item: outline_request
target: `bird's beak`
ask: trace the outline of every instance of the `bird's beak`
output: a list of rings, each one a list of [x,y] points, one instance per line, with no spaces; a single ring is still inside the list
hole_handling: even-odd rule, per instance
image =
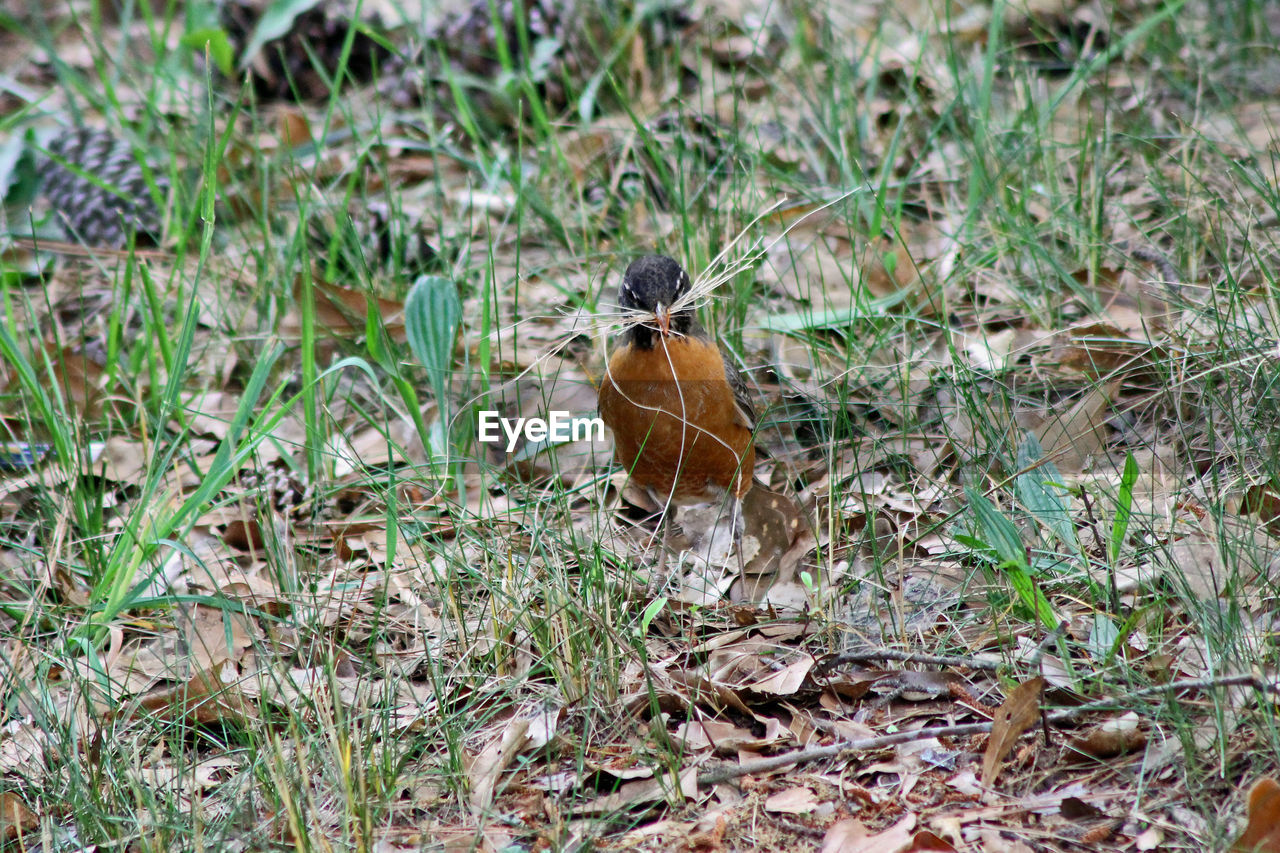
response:
[[[669,306],[665,306],[660,302],[655,305],[654,316],[661,334],[665,337],[670,336],[670,326],[671,318]]]

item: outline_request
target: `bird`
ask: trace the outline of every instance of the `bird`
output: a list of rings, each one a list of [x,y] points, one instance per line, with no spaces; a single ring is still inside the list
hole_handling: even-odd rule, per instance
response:
[[[616,461],[629,472],[631,482],[642,488],[664,509],[660,524],[664,537],[655,579],[665,583],[667,516],[673,506],[720,501],[729,510],[740,577],[745,588],[742,500],[753,486],[755,411],[741,375],[696,320],[690,276],[676,260],[664,255],[648,255],[634,260],[625,271],[618,292],[618,306],[634,319],[617,340],[598,390],[598,414],[613,432]]]

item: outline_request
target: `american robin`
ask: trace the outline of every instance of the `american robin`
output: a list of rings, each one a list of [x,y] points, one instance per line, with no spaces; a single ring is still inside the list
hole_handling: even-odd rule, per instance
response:
[[[616,459],[630,472],[631,482],[646,489],[664,508],[663,527],[664,541],[659,560],[659,576],[665,563],[666,510],[673,505],[722,501],[730,510],[734,543],[742,573],[742,497],[751,489],[755,455],[753,440],[755,413],[740,375],[694,318],[690,278],[678,262],[666,256],[652,255],[635,260],[624,273],[618,296],[619,307],[638,316],[617,342],[598,392],[599,413],[614,435]]]

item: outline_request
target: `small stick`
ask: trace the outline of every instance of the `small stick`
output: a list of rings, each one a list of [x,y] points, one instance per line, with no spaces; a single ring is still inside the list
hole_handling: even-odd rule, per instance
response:
[[[877,660],[894,661],[966,668],[977,670],[996,671],[1003,665],[999,662],[990,661],[969,657],[935,655],[882,648],[861,650],[840,653],[822,663],[822,670],[827,671],[831,668],[842,664]],[[1034,667],[1038,665],[1045,651],[1055,643],[1062,636],[1066,629],[1066,624],[1062,623],[1053,630],[1047,633],[1031,657],[1025,662]]]
[[[793,764],[809,762],[828,757],[839,757],[846,753],[867,752],[898,744],[934,737],[959,737],[990,732],[992,723],[985,722],[923,729],[855,740],[783,754],[750,762],[733,767],[725,767],[699,774],[697,781],[699,785],[712,785],[759,772],[766,772]]]
[[[1108,710],[1122,702],[1160,694],[1185,690],[1204,690],[1229,686],[1252,686],[1264,693],[1280,693],[1280,686],[1268,683],[1256,674],[1240,674],[1213,678],[1179,680],[1140,689],[1116,698],[1102,699],[1057,711],[1050,715],[1050,722],[1055,724],[1072,721],[1076,718],[1095,711]]]
[[[709,786],[756,773],[772,771],[789,765],[877,750],[898,744],[939,737],[962,737],[991,732],[992,722],[928,728],[860,739],[773,756],[732,767],[725,767],[699,774],[697,781],[700,786]],[[1201,690],[1227,686],[1251,685],[1263,692],[1275,693],[1280,691],[1276,685],[1267,683],[1257,675],[1250,674],[1201,679],[1186,679],[1141,689],[1117,698],[1099,700],[1072,708],[1060,710],[1047,716],[1051,724],[1070,722],[1090,712],[1109,709],[1120,702],[1163,693],[1185,690]]]
[[[1026,666],[1038,668],[1044,655],[1050,647],[1054,646],[1065,633],[1069,624],[1065,621],[1061,621],[1053,630],[1048,632],[1039,644],[1033,654],[1023,662]]]
[[[822,669],[826,671],[833,667],[847,663],[881,660],[888,661],[896,661],[994,671],[999,669],[1002,664],[998,662],[981,660],[969,657],[934,655],[888,649],[869,649],[841,653],[822,663]]]

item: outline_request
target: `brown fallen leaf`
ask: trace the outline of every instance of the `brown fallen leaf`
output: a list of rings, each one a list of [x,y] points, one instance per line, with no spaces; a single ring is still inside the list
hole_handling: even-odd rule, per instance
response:
[[[38,826],[38,820],[36,816],[16,793],[10,791],[0,792],[0,839],[11,841]]]
[[[912,850],[932,848],[915,848],[913,832],[918,819],[914,813],[908,813],[891,827],[873,835],[863,823],[851,818],[838,821],[829,828],[823,840],[821,853],[907,853]]]
[[[806,684],[810,672],[816,664],[816,659],[807,655],[781,667],[777,670],[743,686],[762,694],[771,695],[794,695]]]
[[[841,851],[857,849],[858,845],[868,837],[869,831],[862,822],[854,818],[846,818],[836,822],[829,827],[824,837],[821,849],[822,853],[837,853]]]
[[[749,730],[729,722],[706,719],[685,722],[675,730],[674,739],[687,753],[711,748],[721,755],[736,755],[739,750],[762,749],[768,745]]]
[[[1109,758],[1133,751],[1145,745],[1147,739],[1146,734],[1140,727],[1137,714],[1129,712],[1116,719],[1107,721],[1090,729],[1086,734],[1072,738],[1069,742],[1071,747],[1095,758]]]
[[[556,480],[571,488],[597,476],[601,465],[612,453],[611,437],[589,429],[586,419],[560,426],[561,437],[549,436],[543,441],[531,441],[522,434],[510,435],[491,425],[490,440],[480,436],[488,460],[522,481],[535,483]],[[523,375],[492,389],[483,400],[481,408],[497,411],[505,418],[534,418],[551,419],[556,411],[569,413],[572,418],[584,419],[595,413],[597,392],[586,373],[570,365],[554,365],[542,373]]]
[[[104,369],[83,353],[72,347],[58,347],[52,343],[44,344],[44,356],[36,355],[32,356],[32,363],[42,383],[48,383],[49,375],[46,370],[50,370],[60,386],[71,413],[84,418],[93,418],[100,412],[103,393],[102,386]],[[20,389],[17,375],[5,367],[3,393],[16,394]]]
[[[1062,334],[1068,339],[1060,345],[1058,359],[1062,368],[1078,371],[1092,377],[1103,377],[1112,372],[1123,368],[1130,372],[1145,370],[1150,364],[1158,363],[1162,355],[1161,350],[1145,334],[1135,337],[1125,330],[1111,323],[1089,323],[1072,328]]]
[[[277,131],[281,145],[287,147],[296,147],[312,143],[314,139],[310,122],[304,112],[294,105],[289,104],[280,106],[275,115]]]
[[[576,816],[595,815],[614,813],[640,805],[662,801],[677,793],[669,788],[670,782],[664,779],[650,778],[625,783],[612,793],[597,798],[573,809],[571,813]],[[694,766],[681,771],[677,778],[679,789],[677,794],[684,799],[692,799],[698,796],[697,774],[698,768]]]
[[[921,830],[914,835],[910,847],[906,848],[905,853],[955,853],[956,847],[945,839],[927,830]]]
[[[1116,382],[1090,389],[1064,412],[1052,416],[1036,431],[1046,459],[1052,459],[1059,469],[1066,472],[1080,472],[1088,458],[1101,452],[1106,444],[1108,408],[1119,386]]]
[[[489,744],[469,761],[468,775],[471,786],[470,804],[474,813],[481,814],[492,805],[500,776],[523,750],[544,748],[554,737],[561,709],[538,702],[529,702],[524,705],[513,718],[507,721],[499,735],[490,740]]]
[[[981,781],[984,786],[989,786],[998,775],[1001,763],[1023,732],[1035,724],[1040,715],[1040,701],[1046,683],[1043,677],[1038,676],[1019,685],[1010,692],[1008,697],[998,710],[993,721],[991,734],[984,757]]]
[[[1232,853],[1280,853],[1280,783],[1270,777],[1263,777],[1253,784],[1248,796],[1248,822],[1244,832],[1231,848]]]
[[[481,813],[491,805],[499,776],[511,763],[528,742],[530,719],[517,717],[513,719],[500,735],[471,760],[468,774],[471,785],[471,797],[470,802],[473,812]]]
[[[253,644],[254,626],[242,615],[229,610],[197,605],[191,609],[188,619],[182,627],[187,650],[194,670],[209,672],[217,671],[226,663],[239,661]]]
[[[315,322],[317,330],[337,338],[351,338],[362,336],[367,328],[367,317],[371,308],[377,311],[382,325],[391,339],[401,343],[406,340],[403,313],[403,306],[401,302],[371,295],[313,277],[312,290],[314,301]],[[280,335],[289,341],[300,337],[302,325],[300,310],[296,307],[301,304],[304,286],[302,276],[295,278],[293,307],[281,322]]]
[[[153,690],[138,699],[137,708],[162,721],[182,720],[195,725],[212,725],[220,723],[242,726],[247,726],[259,719],[257,708],[239,689],[234,663],[225,662],[209,670],[194,671],[186,683]]]
[[[238,551],[245,552],[261,551],[265,547],[266,538],[258,521],[254,519],[235,519],[228,523],[223,533],[223,539],[227,545]]]
[[[744,554],[750,551],[750,539],[754,538],[756,547],[746,567],[745,578],[747,589],[741,591],[748,600],[759,601],[774,582],[791,580],[800,559],[814,546],[814,540],[811,524],[802,506],[793,498],[775,491],[756,481],[743,500],[742,509],[744,524]]]
[[[766,811],[770,812],[792,814],[806,814],[815,810],[819,804],[816,794],[808,787],[793,787],[771,795],[765,800],[764,807]]]

